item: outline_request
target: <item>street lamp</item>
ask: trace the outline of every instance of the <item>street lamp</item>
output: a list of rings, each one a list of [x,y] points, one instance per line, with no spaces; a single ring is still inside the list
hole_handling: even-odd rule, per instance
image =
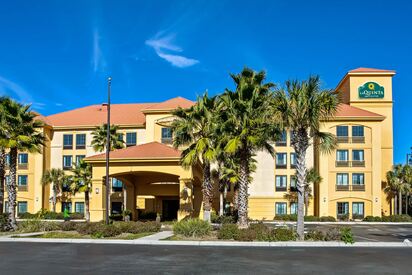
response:
[[[105,207],[106,205],[105,218],[105,223],[109,225],[109,207],[110,191],[109,193],[110,188],[109,173],[109,169],[110,147],[110,102],[111,82],[112,78],[108,76],[108,91],[107,112],[107,127],[106,148],[106,176],[105,180],[106,190],[106,202]]]
[[[412,165],[412,151],[412,147],[410,148],[411,152],[411,153],[407,153],[406,156],[406,164],[408,165]]]

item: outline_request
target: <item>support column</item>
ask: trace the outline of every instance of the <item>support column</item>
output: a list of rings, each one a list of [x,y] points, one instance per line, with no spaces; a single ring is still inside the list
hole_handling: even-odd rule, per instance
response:
[[[90,221],[95,222],[104,220],[105,216],[105,194],[106,190],[105,185],[103,179],[93,179],[92,182],[92,190],[90,193]]]
[[[178,213],[178,220],[181,220],[185,218],[189,218],[192,217],[193,211],[193,186],[192,179],[180,179],[179,181],[180,185],[179,192],[180,201],[180,205]]]

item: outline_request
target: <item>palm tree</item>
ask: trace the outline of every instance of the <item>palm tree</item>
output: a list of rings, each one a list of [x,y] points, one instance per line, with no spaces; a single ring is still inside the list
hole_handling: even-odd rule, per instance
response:
[[[71,183],[70,188],[74,194],[78,192],[84,192],[85,198],[85,218],[88,223],[90,220],[90,213],[89,209],[90,201],[89,195],[92,190],[92,167],[87,163],[83,159],[72,170],[73,174],[71,178]]]
[[[4,204],[4,192],[5,178],[6,158],[6,152],[4,147],[0,145],[0,214],[4,213],[3,212]],[[6,116],[5,111],[2,104],[0,106],[0,137],[6,137],[7,135],[7,131],[6,133],[7,127]]]
[[[231,76],[236,85],[236,91],[227,90],[220,98],[220,112],[222,124],[221,124],[223,136],[226,145],[224,149],[226,153],[237,156],[239,160],[238,205],[238,223],[239,227],[244,228],[248,226],[248,191],[250,171],[250,163],[256,151],[261,150],[265,150],[273,155],[274,151],[269,142],[274,141],[279,137],[281,132],[279,124],[273,123],[275,120],[274,113],[271,112],[270,103],[273,98],[274,83],[264,83],[265,79],[265,72],[256,72],[248,68],[244,68],[240,74]]]
[[[388,171],[386,175],[386,182],[387,184],[384,190],[389,196],[395,196],[395,214],[402,215],[402,194],[408,195],[411,191],[412,174],[412,170],[411,166],[407,165],[404,166],[400,164],[393,166],[392,171]],[[396,208],[398,212],[396,214]],[[398,198],[398,203],[396,202]],[[396,206],[397,203],[397,208]]]
[[[0,138],[0,147],[9,149],[10,159],[10,168],[9,172],[10,180],[6,187],[7,187],[11,227],[15,230],[17,227],[16,219],[17,179],[16,173],[17,171],[17,156],[19,151],[26,151],[32,153],[36,153],[41,151],[41,148],[44,143],[44,136],[38,129],[43,126],[42,122],[35,120],[36,114],[30,110],[30,105],[23,105],[7,97],[2,97],[0,100],[5,117],[5,128],[2,132]]]
[[[323,180],[322,178],[314,168],[312,168],[307,171],[304,189],[304,193],[305,211],[305,216],[309,215],[308,214],[308,210],[309,206],[310,198],[312,198],[312,186],[314,187],[319,184]]]
[[[92,136],[93,136],[91,144],[93,148],[96,152],[102,152],[104,151],[106,147],[107,133],[107,124],[103,124],[103,125],[98,127],[92,132]],[[110,128],[110,151],[117,149],[125,148],[124,147],[124,141],[119,138],[119,134],[117,132],[119,127],[115,125],[111,125]]]
[[[392,200],[393,197],[394,201],[394,213],[396,216],[398,209],[398,205],[397,207],[398,199],[398,192],[400,184],[401,184],[400,179],[400,169],[398,168],[387,172],[386,175],[386,185],[384,189],[384,191],[387,195],[388,199]]]
[[[213,195],[213,184],[211,178],[211,162],[215,160],[216,154],[217,139],[216,134],[216,98],[208,97],[206,92],[203,96],[198,97],[195,105],[188,109],[177,108],[173,113],[176,118],[172,124],[172,130],[175,136],[173,143],[175,148],[184,146],[188,147],[182,151],[181,160],[181,164],[185,167],[189,167],[198,163],[203,167],[203,184],[202,188],[203,196],[203,202],[204,220],[210,221],[210,213],[212,205]]]
[[[291,130],[292,134],[291,140],[291,144],[295,151],[296,155],[297,186],[298,194],[298,206],[297,233],[300,241],[304,239],[304,188],[306,173],[306,153],[313,140],[318,149],[322,152],[330,153],[336,146],[336,137],[330,133],[320,131],[322,121],[325,121],[333,117],[338,107],[339,99],[337,92],[330,90],[321,90],[319,76],[312,76],[306,81],[286,81],[286,89],[279,90],[274,101],[274,108],[283,119],[284,127]]]
[[[407,164],[403,166],[403,189],[402,191],[405,195],[405,214],[408,214],[408,208],[409,204],[408,199],[411,193],[412,189],[412,166],[411,166]]]
[[[41,182],[44,185],[52,184],[52,206],[53,212],[56,212],[57,194],[59,194],[62,190],[63,186],[65,183],[67,179],[65,174],[63,170],[59,168],[53,168],[49,170],[48,170],[43,174]]]

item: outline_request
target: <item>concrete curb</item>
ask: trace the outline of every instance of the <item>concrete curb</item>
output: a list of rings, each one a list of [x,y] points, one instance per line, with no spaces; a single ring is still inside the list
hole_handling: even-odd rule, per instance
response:
[[[222,241],[190,241],[146,240],[136,239],[138,240],[113,240],[91,239],[51,239],[29,238],[14,238],[0,237],[0,242],[12,242],[35,243],[60,243],[91,244],[118,244],[141,245],[151,245],[174,246],[215,246],[226,247],[230,246],[235,247],[407,247],[412,248],[412,243],[408,241],[400,242],[359,242],[352,244],[346,244],[342,242],[333,241],[329,242],[253,242]]]

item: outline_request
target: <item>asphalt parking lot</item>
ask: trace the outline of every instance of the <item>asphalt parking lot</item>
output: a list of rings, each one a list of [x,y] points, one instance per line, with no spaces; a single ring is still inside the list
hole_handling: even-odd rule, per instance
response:
[[[67,244],[45,243],[0,243],[0,258],[1,274],[151,274],[411,274],[410,261],[412,253],[412,248],[379,248],[345,247],[341,248],[275,247],[270,248],[248,247],[209,247],[187,246],[153,246],[106,244]]]

